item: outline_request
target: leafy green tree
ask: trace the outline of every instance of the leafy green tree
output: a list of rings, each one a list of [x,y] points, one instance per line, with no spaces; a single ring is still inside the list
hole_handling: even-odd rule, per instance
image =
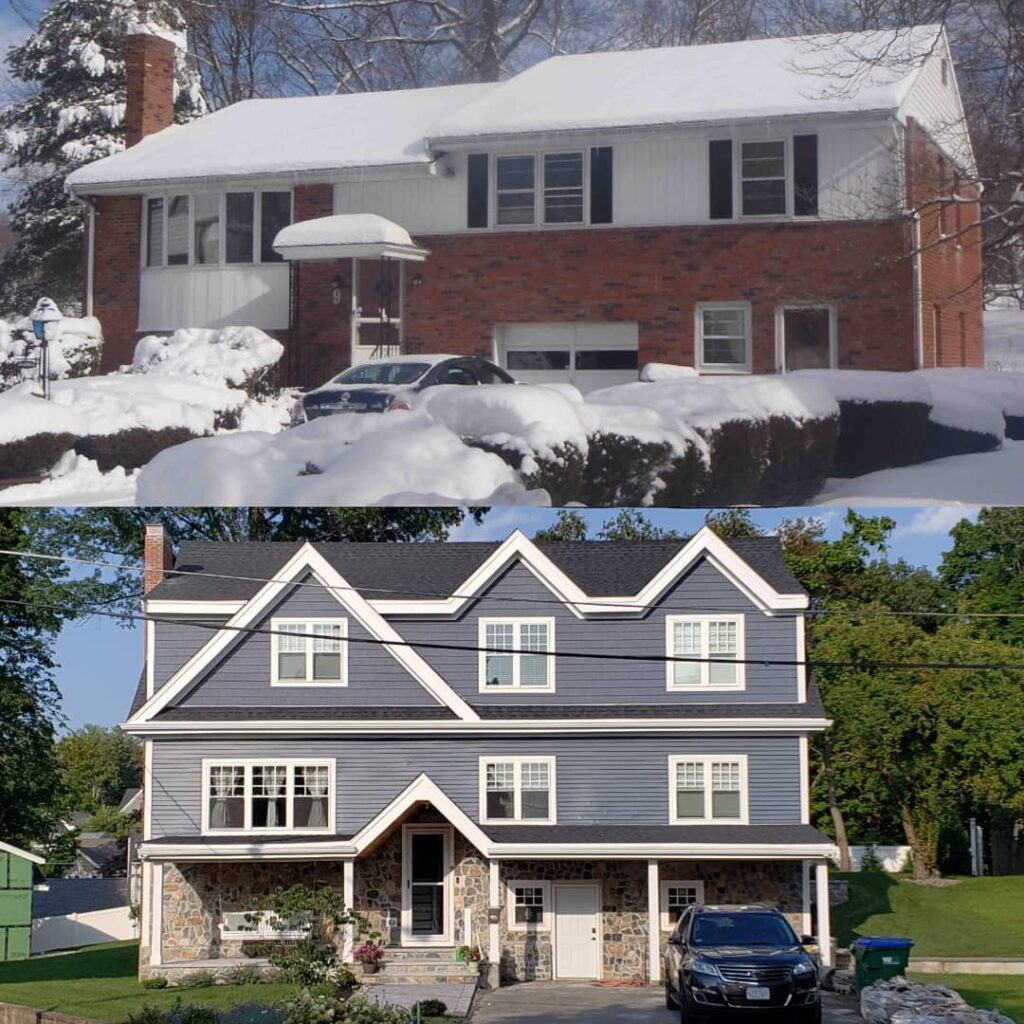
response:
[[[103,832],[118,840],[125,841],[130,833],[138,828],[138,820],[134,815],[121,813],[116,806],[99,806],[93,813],[89,823],[89,831]]]
[[[535,533],[533,539],[538,542],[561,541],[584,541],[588,539],[589,529],[585,519],[577,510],[563,508],[558,511],[556,522],[551,526],[538,529]]]
[[[750,510],[743,508],[728,508],[708,512],[705,518],[705,524],[721,537],[742,538],[764,536],[764,531],[753,522]]]
[[[110,805],[116,805],[126,788],[138,786],[141,773],[140,745],[118,727],[107,728],[96,725],[87,725],[61,738],[57,746],[57,750],[70,810],[82,810],[95,813]]]

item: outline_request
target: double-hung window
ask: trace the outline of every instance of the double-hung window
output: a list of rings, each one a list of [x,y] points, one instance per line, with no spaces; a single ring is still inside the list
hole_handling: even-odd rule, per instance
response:
[[[747,755],[712,755],[708,756],[673,756],[669,758],[670,820],[671,824],[700,823],[722,823],[745,824],[747,820]]]
[[[536,189],[536,161],[533,155],[500,156],[496,158],[496,224],[501,225],[526,225],[535,223]]]
[[[704,883],[700,881],[681,881],[663,880],[660,884],[660,896],[661,926],[663,930],[672,930],[688,906],[704,902]]]
[[[668,690],[735,690],[745,688],[744,655],[744,617],[740,615],[704,615],[676,616],[666,616],[667,636],[667,656],[681,660],[668,662],[667,685]]]
[[[529,881],[516,881],[508,883],[510,913],[509,928],[514,931],[544,931],[550,928],[549,912],[550,902],[550,883],[546,881]]]
[[[313,685],[347,686],[347,621],[343,619],[296,619],[276,618],[271,620],[271,654],[272,658],[271,683],[278,686]]]
[[[697,367],[701,372],[714,373],[749,373],[752,367],[751,348],[751,308],[748,302],[732,303],[698,303],[696,307],[695,338],[695,351]]]
[[[742,215],[749,216],[785,215],[787,211],[786,145],[783,140],[742,142],[740,157]]]
[[[565,153],[548,153],[544,155],[544,223],[582,223],[584,219],[584,168],[582,151]]]
[[[241,759],[223,762],[203,761],[205,793],[202,828],[204,833],[255,832],[330,832],[333,828],[334,813],[333,792],[334,760],[304,761],[269,759]]]
[[[554,618],[482,618],[479,623],[479,645],[481,649],[479,667],[479,688],[481,692],[504,690],[554,691],[555,685],[554,632]]]
[[[486,758],[480,758],[480,817],[482,822],[504,822],[527,821],[534,824],[551,824],[556,820],[555,801],[555,759],[551,757],[538,758],[518,757]]]
[[[545,224],[580,224],[585,223],[586,179],[584,150],[565,152],[553,152],[541,154],[497,156],[495,160],[495,223],[500,226],[533,225],[540,221]]]

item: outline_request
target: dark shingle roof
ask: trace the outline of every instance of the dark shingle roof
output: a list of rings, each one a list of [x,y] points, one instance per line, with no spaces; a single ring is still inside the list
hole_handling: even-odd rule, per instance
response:
[[[495,843],[542,843],[559,844],[612,843],[650,843],[769,844],[806,844],[829,843],[830,839],[809,825],[796,824],[748,825],[650,825],[628,824],[582,825],[533,825],[485,826],[485,830]]]
[[[131,704],[128,715],[129,718],[136,713],[143,705],[146,701],[146,668],[143,666]]]
[[[408,720],[439,720],[456,719],[456,714],[446,706],[289,706],[224,706],[194,707],[188,706],[167,708],[154,717],[158,721],[251,721],[266,720],[275,721]]]
[[[450,596],[494,551],[498,543],[470,542],[437,543],[333,543],[317,543],[317,549],[365,598],[408,599]],[[175,565],[176,572],[151,592],[153,598],[165,600],[242,600],[252,597],[266,579],[274,575],[299,547],[298,542],[186,542],[182,543]],[[591,597],[636,594],[683,545],[677,541],[589,541],[585,542],[544,542],[538,546]],[[769,583],[782,593],[804,593],[786,568],[779,541],[774,537],[726,539],[726,543]],[[249,579],[219,579],[217,574]]]
[[[32,893],[32,913],[34,918],[61,916],[73,913],[85,913],[125,906],[129,904],[128,881],[126,877],[118,878],[70,879],[51,878],[46,881],[47,890],[36,889]]]
[[[475,705],[474,708],[483,719],[534,719],[657,718],[675,719],[708,718],[799,718],[824,716],[824,710],[819,701],[809,702],[803,704],[791,703],[738,703],[724,702],[693,704],[670,704],[569,705],[552,703],[541,705]]]

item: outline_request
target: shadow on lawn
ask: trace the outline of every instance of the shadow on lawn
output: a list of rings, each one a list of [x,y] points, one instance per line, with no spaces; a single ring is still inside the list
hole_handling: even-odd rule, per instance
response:
[[[134,979],[137,973],[138,953],[138,944],[133,942],[81,950],[68,955],[58,954],[36,957],[26,960],[0,963],[0,985],[31,982],[65,981],[79,979],[126,978]]]
[[[891,875],[879,872],[834,873],[833,877],[847,880],[849,887],[849,901],[832,908],[832,924],[834,936],[840,946],[846,947],[859,936],[865,934],[863,927],[866,921],[873,916],[893,913],[890,897],[891,892],[900,882]]]

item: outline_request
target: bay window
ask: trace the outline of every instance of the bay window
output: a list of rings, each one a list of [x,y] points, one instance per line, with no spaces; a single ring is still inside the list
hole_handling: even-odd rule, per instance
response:
[[[297,831],[302,832],[330,832],[333,828],[333,761],[300,761],[269,759],[265,760],[240,760],[229,763],[204,761],[205,793],[202,833]]]

